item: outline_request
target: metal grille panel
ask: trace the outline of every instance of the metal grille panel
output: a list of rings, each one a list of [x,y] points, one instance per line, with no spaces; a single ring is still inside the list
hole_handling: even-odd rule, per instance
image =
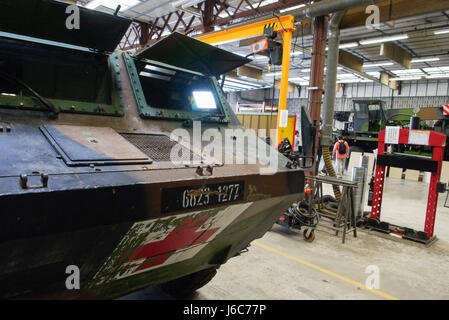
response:
[[[186,161],[200,161],[201,157],[185,147],[172,140],[166,135],[144,134],[121,134],[124,138],[156,162],[166,161],[170,161],[170,154],[173,147],[177,146],[178,150],[179,150],[177,160]]]

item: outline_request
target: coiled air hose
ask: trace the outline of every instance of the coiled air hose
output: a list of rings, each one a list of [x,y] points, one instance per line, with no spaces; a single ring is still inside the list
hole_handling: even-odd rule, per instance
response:
[[[306,205],[302,202],[295,207],[290,207],[287,211],[289,216],[293,217],[298,223],[300,226],[311,227],[309,228],[314,228],[317,226],[320,219],[320,215],[318,213],[315,208],[312,208],[311,212],[309,215],[308,209],[308,205]]]
[[[332,162],[329,149],[329,146],[323,146],[322,148],[323,158],[327,172],[332,177],[336,177],[336,176]],[[334,193],[335,198],[337,202],[340,202],[341,196],[340,190],[339,186],[335,185],[332,185]]]

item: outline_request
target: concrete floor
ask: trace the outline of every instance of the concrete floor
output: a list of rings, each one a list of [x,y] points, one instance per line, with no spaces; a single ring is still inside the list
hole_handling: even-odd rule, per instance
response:
[[[440,194],[439,205],[436,221],[435,233],[439,240],[429,247],[409,241],[359,229],[357,239],[348,234],[345,244],[328,229],[320,228],[316,231],[316,237],[313,243],[305,242],[298,231],[290,231],[276,224],[264,237],[253,242],[248,252],[229,261],[221,267],[216,277],[194,295],[193,299],[350,299],[449,299],[449,208],[443,208],[445,195]],[[428,187],[425,183],[391,179],[387,179],[382,209],[382,217],[385,221],[422,230],[424,223]],[[168,299],[172,298],[155,289],[149,289],[123,298],[127,299]],[[367,266],[376,266],[379,270],[379,290],[370,290],[364,285],[369,275],[366,271]]]

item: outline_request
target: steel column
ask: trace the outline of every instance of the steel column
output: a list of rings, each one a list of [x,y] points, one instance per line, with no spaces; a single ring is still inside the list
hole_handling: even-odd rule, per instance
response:
[[[139,23],[140,27],[140,30],[139,45],[142,47],[146,45],[150,39],[150,25],[146,23],[141,22]]]
[[[322,131],[321,144],[326,147],[332,146],[332,137],[334,113],[334,109],[336,97],[337,72],[338,68],[339,55],[340,33],[339,25],[346,11],[345,9],[336,13],[334,13],[330,19],[328,29],[328,42],[327,65],[324,102],[322,116]]]
[[[310,79],[309,90],[310,88],[309,99],[309,112],[312,123],[316,127],[318,132],[320,125],[320,117],[322,101],[324,78],[324,68],[326,56],[325,47],[326,49],[327,28],[328,16],[322,16],[314,19],[314,37],[312,49],[312,57]],[[315,159],[316,159],[318,147],[318,135],[316,135],[314,154]]]
[[[204,32],[210,32],[214,30],[213,24],[213,20],[214,0],[206,0],[204,3],[204,9],[202,13],[202,17],[203,29]]]

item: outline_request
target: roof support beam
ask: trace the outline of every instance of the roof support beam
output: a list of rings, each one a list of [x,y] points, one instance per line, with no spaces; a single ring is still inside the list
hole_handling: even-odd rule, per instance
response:
[[[380,55],[390,59],[400,64],[404,67],[410,70],[411,66],[412,55],[406,51],[404,49],[393,43],[382,43],[380,49]]]
[[[309,87],[311,91],[309,95],[309,113],[311,117],[312,123],[314,125],[319,129],[320,119],[320,115],[324,85],[324,67],[326,59],[326,51],[327,29],[328,17],[324,16],[318,17],[314,20],[314,39],[312,49],[312,57]]]
[[[206,0],[204,3],[204,9],[202,12],[202,17],[203,31],[206,32],[210,32],[214,30],[213,23],[213,18],[214,0]]]
[[[311,91],[309,95],[309,113],[312,123],[312,125],[316,127],[316,132],[320,131],[321,110],[323,91],[324,93],[324,67],[326,59],[326,51],[328,16],[322,16],[314,18],[314,29],[312,51],[312,56],[309,89]],[[317,158],[318,144],[319,138],[317,133],[315,140],[313,154],[315,160]],[[311,174],[316,174],[318,167],[314,162],[314,168]]]

